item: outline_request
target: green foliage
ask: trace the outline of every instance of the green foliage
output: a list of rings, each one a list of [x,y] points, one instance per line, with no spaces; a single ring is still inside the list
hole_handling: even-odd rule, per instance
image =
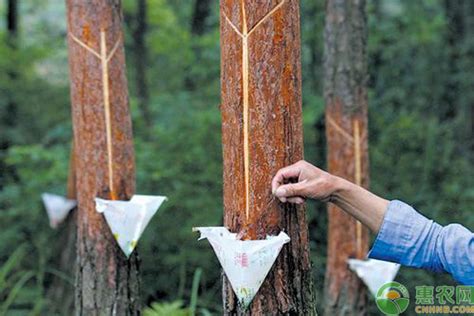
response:
[[[183,302],[179,300],[178,301],[157,303],[158,302],[152,303],[150,307],[144,310],[144,316],[165,316],[169,315],[176,316],[192,316],[196,315],[196,310],[198,299],[198,290],[201,277],[202,269],[198,268],[195,272],[193,278],[191,300],[189,308],[183,308]],[[205,316],[212,314],[206,309],[200,309],[198,314]]]
[[[210,16],[206,20],[207,31],[201,35],[193,34],[190,23],[195,1],[177,0],[148,1],[147,66],[151,127],[147,127],[140,111],[135,81],[133,34],[136,1],[124,0],[127,61],[137,167],[137,193],[162,194],[170,197],[149,225],[137,247],[142,261],[142,295],[144,303],[153,302],[144,315],[196,315],[221,314],[221,274],[218,261],[207,243],[197,243],[197,236],[190,231],[193,226],[222,224],[222,164],[219,101],[219,19],[217,2],[211,2]],[[413,204],[425,214],[441,223],[460,222],[472,229],[474,220],[469,211],[474,201],[472,110],[474,91],[471,87],[474,49],[473,30],[467,26],[453,43],[444,1],[374,1],[368,1],[370,93],[370,150],[371,186],[374,191],[389,198],[398,198]],[[0,35],[0,144],[7,143],[0,151],[0,161],[6,169],[0,171],[0,312],[7,310],[19,314],[48,314],[57,302],[48,301],[47,292],[53,276],[60,276],[69,286],[73,279],[72,271],[57,271],[56,266],[65,230],[51,231],[39,198],[42,191],[64,194],[72,134],[70,118],[65,36],[64,3],[37,0],[20,3],[20,32],[16,49],[8,45],[4,30]],[[305,151],[305,159],[321,166],[325,165],[323,78],[323,47],[324,1],[302,0],[301,5],[302,62]],[[324,280],[327,236],[325,204],[309,203],[308,213],[314,274],[320,303]],[[451,278],[403,267],[398,280],[410,289],[419,284],[451,284]],[[472,12],[462,7],[466,20],[472,19]],[[0,11],[2,22],[6,10],[1,1]],[[370,302],[371,312],[377,313],[375,302]],[[470,1],[458,1],[466,7]]]
[[[43,300],[41,296],[41,287],[33,286],[29,288],[25,288],[28,282],[39,275],[31,270],[24,269],[23,262],[27,256],[27,246],[23,244],[17,248],[0,268],[0,315],[4,315],[11,310],[14,303],[29,302],[37,301],[31,308],[33,311],[43,304]]]
[[[166,315],[173,316],[187,316],[191,315],[189,309],[183,307],[183,303],[180,301],[176,301],[169,303],[152,303],[150,307],[144,310],[144,316],[168,316]]]

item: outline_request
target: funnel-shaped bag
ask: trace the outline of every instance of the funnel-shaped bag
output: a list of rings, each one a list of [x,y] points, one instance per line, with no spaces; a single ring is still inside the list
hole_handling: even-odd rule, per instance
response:
[[[364,260],[352,259],[348,259],[349,268],[357,274],[360,279],[364,282],[371,292],[375,297],[380,287],[386,283],[393,281],[398,272],[400,265],[396,263],[373,259]]]
[[[106,200],[98,198],[95,199],[97,212],[103,213],[106,220],[115,238],[125,255],[129,257],[135,248],[138,241],[151,219],[161,205],[167,198],[163,196],[134,195],[129,201]]]
[[[247,308],[259,289],[280,252],[284,244],[290,241],[288,235],[282,232],[277,236],[269,236],[264,240],[238,240],[236,233],[231,233],[224,227],[200,227],[195,229],[201,232],[201,236],[199,240],[207,238],[213,248],[224,271],[227,276],[236,295],[242,307]]]
[[[43,202],[46,209],[50,224],[51,228],[55,228],[64,221],[69,213],[78,203],[74,200],[68,199],[62,196],[48,193],[44,193],[41,195]]]

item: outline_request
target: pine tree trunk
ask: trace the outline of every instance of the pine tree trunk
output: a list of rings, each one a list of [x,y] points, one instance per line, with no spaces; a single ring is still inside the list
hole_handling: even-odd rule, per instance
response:
[[[131,121],[129,110],[122,26],[121,0],[68,0],[68,37],[74,142],[76,147],[77,193],[78,203],[77,226],[77,263],[75,308],[77,315],[138,315],[140,310],[139,293],[138,260],[136,252],[128,260],[118,247],[102,215],[95,211],[94,197],[127,200],[133,195],[135,183],[134,156]]]
[[[369,185],[368,162],[367,100],[367,30],[364,0],[328,0],[326,4],[325,47],[325,84],[324,91],[326,106],[326,133],[328,145],[328,168],[330,172],[365,187]],[[365,258],[368,250],[368,232],[366,228],[332,204],[329,206],[328,241],[328,256],[325,286],[325,315],[365,315],[366,295],[365,288],[357,276],[348,269],[347,258]]]
[[[229,283],[225,277],[223,289],[225,314],[270,315],[292,314],[297,315],[316,315],[315,302],[312,279],[307,225],[304,208],[280,204],[271,194],[271,179],[278,169],[303,158],[301,91],[300,37],[299,2],[295,0],[261,1],[221,1],[220,13],[221,27],[221,48],[222,120],[224,175],[224,224],[233,232],[245,232],[246,239],[264,239],[267,235],[274,235],[283,230],[291,237],[290,243],[284,246],[276,262],[253,301],[248,311],[240,311]]]

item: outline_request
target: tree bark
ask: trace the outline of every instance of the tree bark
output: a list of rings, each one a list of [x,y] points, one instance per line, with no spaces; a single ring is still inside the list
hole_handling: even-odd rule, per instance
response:
[[[278,169],[303,158],[301,92],[300,37],[299,2],[295,0],[286,0],[259,2],[247,0],[239,1],[221,0],[220,12],[221,28],[221,45],[222,125],[224,172],[224,225],[234,232],[245,232],[245,239],[263,239],[268,235],[274,235],[283,230],[291,237],[290,243],[284,246],[276,262],[247,311],[240,310],[228,281],[224,276],[224,311],[226,315],[242,314],[251,315],[316,315],[315,301],[311,273],[308,233],[304,207],[297,207],[287,204],[280,204],[271,193],[271,179]]]
[[[364,0],[328,0],[326,4],[325,40],[325,82],[324,93],[326,105],[326,134],[328,145],[328,168],[330,172],[365,187],[369,185],[368,162],[367,100],[367,27]],[[357,276],[348,269],[347,258],[365,258],[368,250],[368,232],[366,228],[334,205],[330,204],[328,210],[329,214],[328,231],[328,256],[325,286],[325,315],[365,315],[366,295],[365,288]]]
[[[94,197],[127,200],[133,195],[135,184],[135,173],[131,120],[129,109],[122,27],[121,0],[67,0],[68,24],[68,37],[74,142],[76,147],[77,192],[78,204],[77,227],[77,263],[75,311],[77,315],[138,315],[140,310],[139,293],[138,259],[135,251],[128,261],[114,239],[102,215],[95,211]]]

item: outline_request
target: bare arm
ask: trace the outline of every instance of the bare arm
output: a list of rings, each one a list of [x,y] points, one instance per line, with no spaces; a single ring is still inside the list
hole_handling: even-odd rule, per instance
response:
[[[410,206],[400,201],[395,200],[390,202],[346,180],[328,173],[302,160],[292,165],[279,170],[272,181],[272,192],[282,202],[302,204],[306,198],[310,198],[334,203],[346,212],[357,219],[378,235],[369,254],[369,258],[395,262],[412,267],[419,267],[438,272],[445,271],[451,273],[456,280],[467,285],[474,285],[474,234],[466,228],[458,224],[452,224],[444,227],[423,216]]]
[[[272,181],[272,192],[283,203],[287,202],[299,204],[303,203],[306,198],[310,198],[333,203],[368,227],[373,233],[378,233],[384,217],[389,201],[377,196],[365,189],[339,177],[330,174],[312,165],[305,161],[301,161],[279,170]]]

